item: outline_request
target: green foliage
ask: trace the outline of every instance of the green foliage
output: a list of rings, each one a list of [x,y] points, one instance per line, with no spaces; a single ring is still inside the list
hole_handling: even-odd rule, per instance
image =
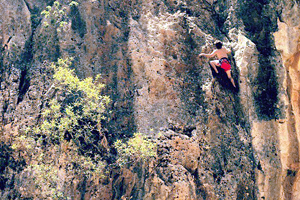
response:
[[[87,143],[92,143],[92,132],[96,131],[100,132],[101,124],[100,126],[100,121],[104,119],[103,112],[105,111],[105,107],[109,102],[110,100],[108,96],[100,95],[104,86],[100,81],[100,76],[98,76],[94,79],[90,77],[83,80],[81,80],[74,74],[74,70],[69,69],[72,59],[59,59],[57,63],[50,66],[54,69],[54,75],[53,75],[55,87],[59,90],[63,100],[52,99],[49,103],[48,107],[43,111],[42,115],[44,120],[41,126],[35,131],[38,133],[42,133],[50,141],[62,141],[67,133],[71,134],[72,138],[76,144],[80,145],[79,137]]]
[[[59,1],[55,1],[53,4],[53,6],[47,6],[46,9],[41,12],[42,16],[43,14],[45,18],[44,20],[43,25],[45,28],[55,28],[58,32],[62,31],[65,26],[67,23],[67,17],[66,12],[67,8],[59,3]],[[78,6],[78,4],[76,1],[72,1],[69,5],[70,7],[74,6]]]
[[[135,133],[133,138],[131,138],[125,143],[124,144],[121,140],[117,140],[114,144],[118,152],[118,156],[119,156],[117,163],[122,166],[123,165],[127,163],[136,162],[137,162],[141,160],[146,160],[150,158],[151,157],[156,157],[156,150],[157,148],[156,143],[150,140],[144,135],[140,133]]]
[[[110,101],[109,97],[101,94],[104,86],[100,81],[100,76],[93,78],[90,77],[80,80],[70,68],[72,61],[71,57],[66,59],[59,59],[57,63],[52,63],[50,67],[53,71],[53,89],[56,95],[46,103],[41,115],[40,123],[27,128],[22,134],[15,137],[11,147],[26,161],[27,166],[24,171],[29,175],[29,179],[33,181],[32,185],[35,189],[32,195],[29,190],[27,195],[31,195],[39,199],[67,199],[67,191],[72,181],[80,182],[80,178],[84,176],[97,183],[104,178],[104,162],[99,149],[101,146],[99,139],[101,132],[101,120],[105,119],[103,115],[107,105]]]

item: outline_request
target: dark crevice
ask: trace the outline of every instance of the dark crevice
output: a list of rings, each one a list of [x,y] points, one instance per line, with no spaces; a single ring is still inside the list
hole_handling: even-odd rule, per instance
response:
[[[217,160],[213,168],[212,167],[213,172],[213,176],[214,180],[217,184],[220,184],[221,180],[225,173],[222,166],[221,162],[217,156],[216,159],[217,157],[216,161]]]
[[[33,6],[35,7],[31,8],[30,7],[27,1],[25,1],[25,3],[27,7],[31,14],[31,24],[32,32],[35,32],[36,29],[40,23],[42,19],[40,16],[40,8]]]
[[[84,200],[85,198],[86,191],[87,189],[87,182],[86,184],[87,180],[87,178],[88,177],[84,176],[84,179],[81,183],[79,187],[80,187],[81,195],[80,200]]]
[[[26,50],[22,56],[25,63],[29,63],[32,61],[33,57],[33,37],[36,30],[42,19],[39,15],[40,11],[39,8],[35,7],[31,9],[26,1],[25,2],[27,6],[27,7],[31,14],[31,35],[29,39],[30,40],[27,40],[25,44],[25,48]]]
[[[8,179],[4,176],[4,172],[7,166],[9,166],[9,162],[10,158],[11,150],[9,150],[8,146],[4,145],[3,141],[0,146],[1,151],[0,152],[0,190],[4,190],[6,185],[6,183]]]
[[[184,47],[182,50],[180,59],[184,61],[188,67],[187,67],[185,73],[181,73],[175,72],[179,79],[182,79],[184,84],[178,84],[181,91],[179,92],[183,95],[180,96],[182,101],[185,102],[185,110],[188,112],[189,116],[197,116],[197,112],[201,104],[202,106],[205,98],[203,94],[202,85],[202,80],[200,76],[198,65],[198,60],[195,55],[195,51],[197,48],[197,42],[193,38],[189,30],[189,25],[187,19],[188,18],[184,18],[182,24],[183,29],[186,30],[183,34],[184,38],[185,38],[183,42]],[[191,125],[187,123],[186,127],[191,127]],[[170,55],[168,54],[165,56],[167,57]],[[177,127],[176,131],[179,131]]]
[[[38,7],[30,8],[30,7],[26,1],[25,2],[25,3],[27,7],[31,14],[31,29],[32,31],[30,36],[28,40],[26,41],[25,46],[25,51],[22,55],[22,60],[23,64],[22,64],[20,76],[19,91],[17,103],[18,104],[23,100],[24,96],[28,90],[30,86],[30,78],[28,74],[29,70],[28,66],[29,66],[33,59],[33,43],[34,45],[33,37],[36,29],[40,23],[41,22],[41,18],[39,15],[40,11]]]
[[[234,110],[233,110],[235,118],[235,123],[241,125],[249,136],[250,130],[250,125],[244,115],[242,107],[244,107],[240,103],[240,98],[238,94],[239,90],[239,74],[234,57],[234,53],[232,50],[232,54],[233,55],[229,56],[231,62],[232,68],[232,76],[236,84],[237,88],[234,88],[231,84],[226,74],[223,70],[219,70],[221,77],[217,79],[221,85],[225,88],[232,90],[234,102],[233,103]],[[250,170],[248,171],[250,180],[246,185],[242,184],[238,187],[237,191],[238,199],[256,199],[256,191],[255,187],[253,187],[256,181],[255,172],[256,164],[256,160],[254,157],[254,153],[252,145],[247,146],[243,146],[238,134],[234,139],[235,143],[248,150],[248,154],[249,164]],[[220,31],[224,35],[220,37],[226,37],[230,41],[231,41],[229,37],[227,32],[224,32],[224,24],[228,15],[226,14],[229,12],[225,12],[226,7],[223,5],[221,5],[222,9],[217,12],[213,9],[212,10],[213,16]],[[226,147],[232,145],[231,142],[225,142],[223,141],[221,146],[226,145],[221,153],[223,160],[224,168],[228,161],[228,157],[232,152],[226,150]],[[217,182],[220,176],[222,176],[222,164],[214,174]],[[216,76],[215,71],[211,68],[213,75]],[[246,166],[240,165],[241,170]],[[230,173],[231,169],[228,169],[226,171]],[[232,158],[229,158],[230,162],[232,162]],[[236,129],[236,133],[240,132]],[[237,149],[241,149],[238,146]]]
[[[27,70],[26,67],[23,71],[22,69],[20,76],[19,91],[17,103],[18,104],[23,100],[24,96],[28,90],[30,85],[30,80],[27,74]]]
[[[29,7],[27,2],[25,1],[26,4],[31,13],[31,28],[32,30],[30,38],[26,41],[25,46],[25,51],[22,56],[23,60],[23,64],[22,64],[20,76],[19,91],[17,103],[18,104],[22,101],[24,96],[28,90],[30,85],[30,79],[28,75],[28,70],[27,65],[32,62],[33,56],[33,36],[37,27],[40,23],[41,19],[38,16],[39,11],[36,7],[32,9]]]
[[[258,76],[253,84],[253,88],[255,88],[253,92],[255,104],[256,111],[258,114],[258,118],[262,120],[267,120],[276,118],[277,112],[276,106],[278,101],[278,82],[277,82],[275,66],[272,65],[270,61],[270,57],[274,55],[274,43],[271,37],[273,32],[276,30],[276,23],[271,20],[268,16],[264,15],[264,10],[265,6],[268,6],[269,0],[259,1],[261,0],[252,1],[248,1],[244,0],[241,4],[241,9],[239,12],[239,17],[242,19],[249,38],[256,44],[257,49],[259,52],[258,59],[259,63],[258,70]]]
[[[199,200],[201,197],[201,199],[206,200],[208,197],[207,191],[205,189],[202,183],[201,184],[199,173],[197,169],[194,173],[191,173],[191,174],[194,178],[196,186],[196,194],[198,198],[199,196]]]
[[[226,4],[222,1],[214,1],[211,11],[212,17],[216,23],[220,32],[225,36],[227,37],[227,32],[225,32],[223,31],[225,22],[228,16],[228,14],[229,13],[225,12],[227,8],[225,5]],[[218,6],[218,11],[215,10],[217,9],[212,9]]]
[[[136,130],[134,115],[133,100],[134,102],[134,88],[131,77],[132,75],[131,62],[129,58],[124,59],[124,65],[122,66],[117,64],[111,65],[109,63],[116,58],[116,54],[120,51],[127,55],[128,48],[126,44],[129,38],[130,27],[128,26],[130,13],[137,9],[141,9],[137,6],[138,0],[136,4],[129,2],[121,1],[117,4],[109,3],[107,9],[109,13],[103,20],[102,23],[106,24],[106,19],[110,20],[110,22],[119,28],[123,34],[116,35],[112,43],[108,52],[101,58],[104,66],[98,69],[95,72],[107,77],[107,81],[106,86],[103,92],[110,96],[111,102],[110,106],[107,110],[111,111],[105,115],[109,118],[103,124],[103,128],[106,129],[106,134],[109,144],[113,144],[118,139],[123,138],[130,138]],[[111,18],[114,9],[114,14],[121,22],[116,21],[115,18]],[[123,76],[118,75],[119,70],[123,72]],[[104,30],[102,34],[105,34]]]
[[[84,36],[87,32],[86,27],[86,23],[82,18],[79,10],[78,7],[74,6],[72,6],[71,9],[70,13],[71,15],[72,22],[71,27],[74,31],[78,33],[81,38],[85,37]]]

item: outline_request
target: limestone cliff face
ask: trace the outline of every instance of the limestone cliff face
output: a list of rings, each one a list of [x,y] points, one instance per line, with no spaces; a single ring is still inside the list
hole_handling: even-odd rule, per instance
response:
[[[283,193],[287,198],[295,199],[299,198],[299,174],[297,173],[299,169],[299,97],[299,30],[299,23],[295,21],[299,18],[299,7],[297,4],[287,3],[283,5],[282,19],[278,21],[278,29],[274,34],[275,44],[280,53],[284,67],[285,78],[283,85],[287,92],[287,96],[283,100],[285,105],[286,120],[280,125],[281,131],[281,142],[280,146],[283,153],[281,157],[283,170],[293,173],[292,177],[286,177],[284,181],[284,186],[287,191]]]
[[[79,5],[75,7],[68,6],[70,1],[59,1],[66,6],[67,13],[66,20],[67,24],[62,32],[55,29],[46,29],[43,23],[46,19],[41,13],[48,5],[52,5],[54,1],[44,0],[0,0],[0,44],[5,45],[9,39],[8,47],[1,51],[0,100],[1,150],[0,163],[1,199],[32,197],[28,191],[21,190],[20,186],[28,184],[22,174],[22,170],[26,163],[16,160],[12,151],[9,147],[10,141],[26,125],[38,123],[40,115],[46,101],[52,98],[54,94],[50,83],[51,73],[47,67],[48,63],[56,60],[60,57],[73,56],[74,60],[73,68],[80,77],[94,76],[100,73],[106,85],[105,93],[111,97],[112,101],[109,108],[112,111],[104,125],[106,138],[110,144],[119,138],[131,137],[134,132],[143,132],[158,142],[157,158],[145,163],[139,163],[119,169],[111,169],[106,181],[95,183],[86,177],[68,192],[73,199],[158,199],[166,200],[201,199],[300,199],[299,153],[300,127],[300,103],[299,98],[300,64],[299,41],[300,37],[299,4],[295,1],[272,0],[268,1],[240,0],[223,1],[189,0],[180,1],[142,0],[127,1],[117,0],[78,0]],[[233,88],[222,71],[217,75],[212,72],[208,64],[208,59],[196,56],[201,52],[211,52],[216,39],[222,40],[226,46],[232,49],[232,73],[238,88]],[[112,152],[106,159],[111,159],[116,155]]]

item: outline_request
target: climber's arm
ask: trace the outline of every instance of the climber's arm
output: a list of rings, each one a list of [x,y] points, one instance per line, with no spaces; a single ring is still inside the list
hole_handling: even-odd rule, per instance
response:
[[[200,52],[199,57],[204,56],[210,58],[215,56],[216,54],[216,50],[215,50],[210,54],[201,53]]]

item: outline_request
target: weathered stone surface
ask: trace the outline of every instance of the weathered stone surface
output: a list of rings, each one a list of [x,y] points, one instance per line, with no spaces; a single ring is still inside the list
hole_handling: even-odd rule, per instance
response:
[[[109,108],[112,112],[104,126],[109,145],[116,139],[129,137],[136,131],[142,132],[158,141],[158,156],[149,163],[140,163],[120,169],[112,169],[106,180],[96,183],[82,176],[82,182],[76,182],[68,192],[75,199],[189,199],[299,199],[300,184],[299,171],[300,113],[300,101],[299,2],[278,0],[264,1],[235,0],[227,1],[202,1],[188,0],[182,1],[138,0],[134,1],[112,0],[78,0],[79,7],[68,7],[69,1],[59,1],[67,10],[66,20],[67,24],[63,32],[59,32],[56,28],[48,29],[41,24],[46,20],[40,13],[48,5],[52,5],[53,1],[23,0],[0,0],[0,43],[2,47],[12,35],[7,48],[1,51],[0,106],[0,129],[3,153],[0,160],[1,198],[7,199],[12,198],[31,197],[34,192],[26,173],[22,171],[22,162],[13,158],[20,158],[7,147],[23,126],[37,122],[45,103],[55,95],[51,83],[51,71],[47,65],[59,57],[73,56],[74,60],[73,68],[80,77],[94,76],[100,73],[106,86],[105,93],[111,96],[112,102]],[[210,52],[216,39],[224,40],[224,45],[232,49],[232,74],[238,86],[237,90],[233,89],[223,72],[216,76],[211,71],[206,58],[197,58],[200,52]],[[20,167],[11,167],[3,158]],[[64,178],[64,172],[60,171],[60,176]],[[108,159],[116,156],[112,154]]]
[[[300,133],[299,124],[300,120],[299,115],[299,66],[299,45],[297,45],[300,37],[299,32],[299,11],[298,13],[299,7],[298,3],[286,2],[281,3],[282,9],[282,21],[278,21],[278,30],[274,33],[274,37],[276,48],[280,51],[285,71],[285,78],[282,82],[283,87],[286,89],[288,97],[282,98],[285,106],[285,113],[286,117],[285,120],[279,121],[280,133],[279,137],[280,139],[280,151],[282,152],[281,161],[283,169],[282,171],[283,183],[283,192],[282,199],[298,199],[299,197],[298,165],[299,161],[299,131]]]

